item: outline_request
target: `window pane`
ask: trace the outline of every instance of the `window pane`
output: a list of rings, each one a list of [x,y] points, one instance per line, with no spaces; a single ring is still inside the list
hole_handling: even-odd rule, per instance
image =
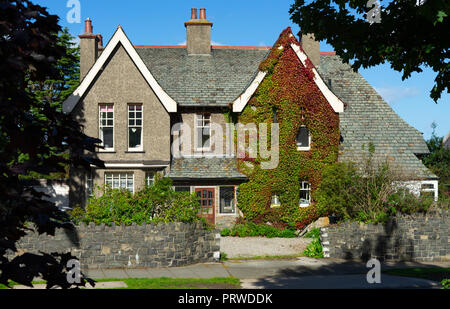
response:
[[[129,148],[136,148],[141,146],[141,128],[130,128],[129,131]]]
[[[186,186],[176,186],[175,188],[175,192],[185,192],[190,193],[190,187]]]
[[[305,127],[301,127],[297,136],[297,145],[301,147],[308,147],[309,145],[309,132],[307,128]]]
[[[142,117],[142,112],[137,112],[136,114],[136,118],[137,118],[141,119]]]
[[[103,134],[103,145],[107,148],[113,148],[113,128],[102,128]]]
[[[220,212],[223,213],[233,213],[235,212],[234,205],[235,207],[234,191],[234,187],[220,187]]]

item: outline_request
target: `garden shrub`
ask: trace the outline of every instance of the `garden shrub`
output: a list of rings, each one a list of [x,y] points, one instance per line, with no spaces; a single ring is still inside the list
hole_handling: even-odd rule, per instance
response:
[[[318,228],[314,228],[305,235],[304,237],[309,238],[313,238],[314,240],[309,244],[307,246],[304,252],[304,255],[308,257],[317,258],[322,258],[324,257],[323,252],[323,248],[320,239],[320,229]]]
[[[319,212],[326,212],[335,216],[340,221],[353,220],[366,223],[370,222],[377,223],[382,223],[387,221],[391,217],[399,213],[406,214],[410,214],[420,212],[426,212],[433,204],[433,199],[429,197],[417,197],[404,187],[400,186],[401,181],[409,180],[407,176],[402,173],[398,169],[393,169],[388,163],[379,163],[377,166],[372,160],[372,152],[367,158],[364,159],[362,170],[358,169],[355,163],[347,162],[339,162],[325,168],[323,174],[322,182],[316,193],[317,208]]]
[[[153,222],[155,223],[182,222],[187,223],[205,220],[198,216],[200,206],[197,198],[193,195],[183,192],[175,192],[172,188],[172,181],[168,178],[156,177],[154,185],[146,187],[133,195],[127,189],[112,189],[108,186],[95,189],[101,193],[91,197],[87,203],[86,210],[79,207],[71,211],[72,220],[76,223],[81,223],[79,222],[111,225],[112,223],[130,225],[133,223],[140,224]]]

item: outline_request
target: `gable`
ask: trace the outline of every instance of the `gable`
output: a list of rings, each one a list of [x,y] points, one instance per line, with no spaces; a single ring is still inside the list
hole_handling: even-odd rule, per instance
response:
[[[315,67],[310,67],[313,75],[314,82],[333,109],[337,113],[344,113],[344,104],[329,88],[325,83]],[[251,98],[264,78],[267,72],[259,71],[254,78],[245,91],[232,103],[234,112],[242,112],[242,111],[248,103]],[[273,48],[292,48],[296,54],[301,63],[304,67],[308,67],[308,62],[310,62],[307,56],[299,45],[298,41],[297,41],[288,28],[287,30],[292,41],[289,46],[280,46],[278,47],[276,43]]]
[[[106,64],[110,59],[113,53],[117,48],[118,46],[122,46],[146,81],[158,98],[168,112],[177,112],[177,104],[161,87],[145,65],[120,26],[119,26],[111,39],[102,53],[81,83],[79,87],[74,92],[63,104],[63,111],[66,113],[70,113],[75,107],[91,86],[100,72],[101,72]]]

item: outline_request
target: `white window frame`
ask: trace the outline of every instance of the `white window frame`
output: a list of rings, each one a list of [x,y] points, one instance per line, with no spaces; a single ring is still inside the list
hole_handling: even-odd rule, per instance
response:
[[[207,152],[211,151],[211,121],[212,119],[211,114],[205,113],[199,113],[201,114],[196,114],[195,119],[195,130],[194,134],[195,138],[194,139],[195,147],[196,151],[203,152],[203,151]],[[203,132],[203,129],[208,128],[209,130],[209,147],[198,147],[199,139],[199,138],[202,139],[203,137],[203,133],[202,136],[198,136],[198,129],[200,129],[201,128]],[[209,119],[207,126],[206,124],[205,117],[208,115]],[[199,121],[201,121],[201,126],[199,126]]]
[[[99,139],[103,141],[102,142],[101,146],[104,146],[103,128],[112,128],[113,130],[113,147],[104,148],[99,150],[101,152],[112,152],[114,151],[115,143],[115,108],[114,104],[106,103],[101,103],[103,104],[99,104],[98,108],[99,116]],[[107,124],[107,122],[109,118],[103,119],[102,117],[102,113],[101,108],[104,106],[112,106],[112,111],[113,115],[112,120],[113,123],[112,126]],[[102,125],[102,120],[106,120],[106,125]]]
[[[146,172],[145,176],[145,180],[146,186],[148,186],[149,187],[154,185],[155,181],[156,172]],[[151,185],[150,183],[151,180]]]
[[[143,150],[143,135],[144,131],[143,124],[143,115],[144,117],[143,110],[143,104],[137,103],[131,103],[127,105],[127,126],[128,130],[127,134],[128,138],[128,151],[131,152],[142,152]],[[133,128],[140,128],[141,130],[141,137],[140,146],[138,147],[130,147],[130,129],[132,129]],[[141,108],[141,118],[134,118],[135,124],[135,125],[131,126],[130,124],[130,120],[132,120],[129,116],[131,106],[140,106]],[[136,120],[141,120],[141,125],[136,125]],[[132,111],[134,112],[136,116],[136,110]]]
[[[128,189],[133,195],[135,191],[135,184],[134,173],[132,172],[105,172],[104,178],[106,186],[108,183],[108,178],[112,179],[111,180],[111,188],[114,189],[119,189],[124,187],[120,186],[121,181],[124,175],[125,177],[126,186],[124,189]],[[113,176],[118,175],[118,181],[119,185],[118,187],[114,187],[114,183],[115,177]],[[132,181],[132,191],[129,190],[128,186],[128,180],[131,179]],[[111,175],[111,177],[107,176]],[[132,175],[131,176],[131,177],[128,176]]]
[[[281,207],[281,201],[278,194],[273,194],[271,197],[271,206],[269,207],[273,208],[276,208]],[[273,200],[278,200],[278,203],[273,203]]]
[[[310,206],[311,204],[311,184],[307,181],[301,181],[300,184],[300,192],[303,191],[307,191],[308,195],[309,198],[308,203],[301,203],[301,199],[299,202],[299,206],[302,208],[305,208]],[[307,184],[307,189],[306,187]]]
[[[307,147],[303,147],[298,145],[297,140],[296,141],[297,149],[299,151],[310,151],[311,149],[312,136],[310,130],[305,126],[301,126],[301,128],[306,128],[308,130],[309,140],[309,145]],[[300,132],[297,132],[297,134],[296,139],[297,139],[298,133]]]
[[[94,172],[91,170],[89,170],[86,174],[86,180],[85,184],[86,194],[86,200],[94,196],[95,190],[94,176]]]

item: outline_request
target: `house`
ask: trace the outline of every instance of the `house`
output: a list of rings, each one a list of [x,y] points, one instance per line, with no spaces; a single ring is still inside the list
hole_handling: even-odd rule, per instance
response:
[[[106,163],[104,169],[93,167],[90,172],[72,169],[70,199],[71,205],[83,205],[95,186],[110,184],[114,188],[126,188],[133,193],[152,183],[157,172],[172,178],[175,191],[196,193],[202,206],[201,213],[212,222],[221,225],[229,225],[239,214],[236,198],[240,185],[249,179],[238,167],[234,141],[230,141],[231,123],[249,107],[249,102],[260,89],[268,73],[261,70],[261,64],[283,48],[295,56],[295,66],[308,68],[312,84],[319,96],[318,101],[329,116],[326,121],[335,123],[334,139],[339,146],[339,160],[361,161],[363,149],[369,142],[375,145],[375,157],[388,158],[407,169],[415,177],[410,184],[418,193],[422,190],[437,190],[437,178],[421,162],[418,156],[429,152],[420,132],[403,121],[362,77],[332,53],[320,51],[320,44],[310,35],[304,35],[299,43],[288,28],[283,35],[289,36],[289,44],[266,47],[240,46],[211,46],[212,22],[206,20],[206,10],[201,8],[199,18],[196,9],[192,9],[190,20],[185,23],[187,37],[185,46],[134,46],[120,25],[104,48],[101,35],[93,33],[92,20],[85,21],[85,33],[80,36],[81,57],[80,66],[80,86],[63,104],[64,112],[69,113],[82,124],[87,135],[101,138],[104,147],[95,154]],[[296,134],[297,152],[312,153],[317,141],[306,126],[301,126]],[[308,207],[311,202],[311,187],[307,180],[300,185],[300,207]],[[275,194],[271,199],[274,206],[280,203]],[[220,129],[227,136],[216,134]],[[185,125],[189,130],[181,129]]]
[[[444,137],[443,142],[444,148],[449,149],[450,149],[450,132]]]

